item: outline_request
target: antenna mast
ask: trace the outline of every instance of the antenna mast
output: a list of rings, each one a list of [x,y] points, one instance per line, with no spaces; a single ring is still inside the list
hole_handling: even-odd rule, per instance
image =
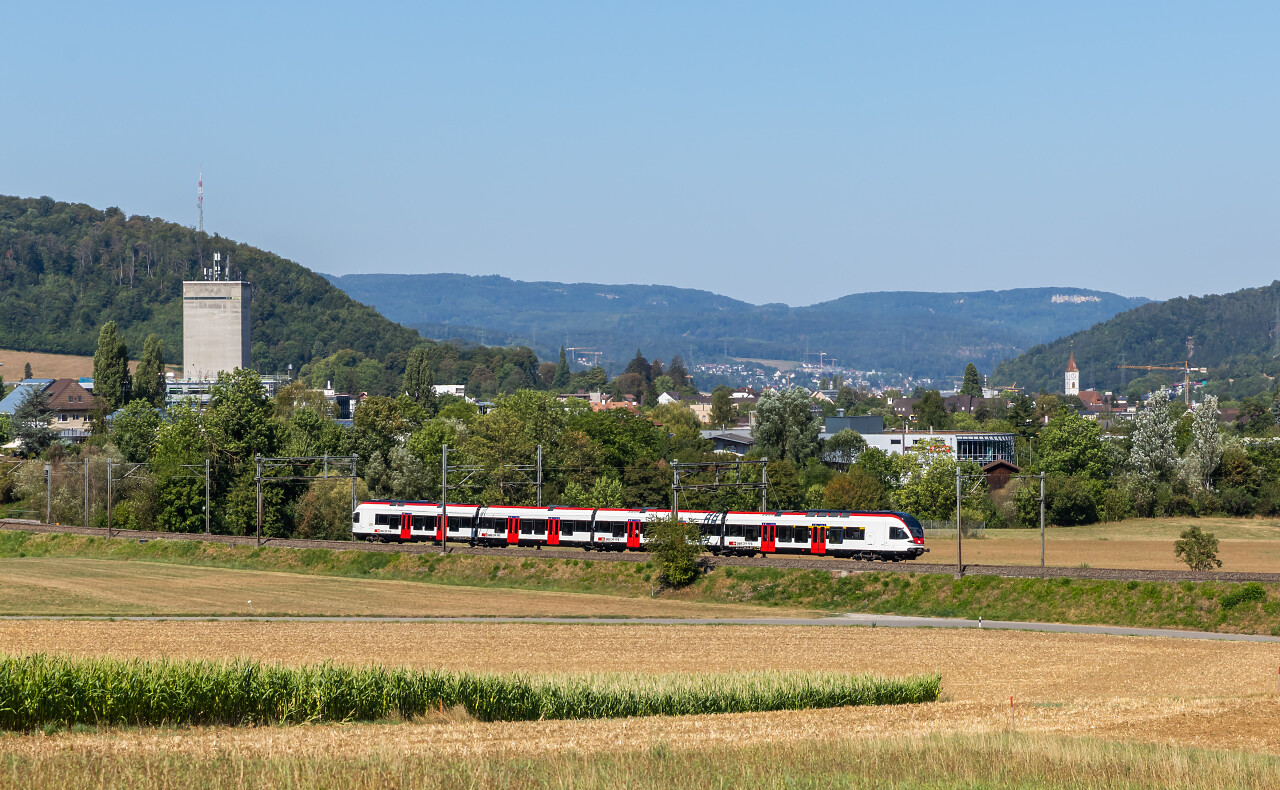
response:
[[[203,221],[203,190],[202,167],[199,170],[198,183],[197,204],[199,217],[198,224],[198,230],[202,233],[204,232]]]

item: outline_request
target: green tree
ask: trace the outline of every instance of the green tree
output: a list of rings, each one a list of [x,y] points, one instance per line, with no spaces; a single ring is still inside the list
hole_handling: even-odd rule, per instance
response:
[[[704,549],[700,527],[696,524],[690,524],[669,516],[648,522],[644,526],[646,548],[654,557],[658,565],[660,581],[672,587],[684,587],[696,580],[699,574],[699,557]]]
[[[958,394],[963,396],[982,397],[982,378],[975,364],[971,362],[965,367],[963,382]]]
[[[680,355],[675,355],[672,358],[666,374],[671,378],[674,385],[678,390],[685,390],[691,387],[692,385],[685,363]]]
[[[273,403],[268,397],[258,375],[252,370],[239,369],[230,373],[222,373],[212,388],[209,405],[201,420],[213,459],[216,482],[223,495],[216,512],[224,529],[232,534],[246,534],[253,531],[257,518],[255,475],[255,455],[277,456],[284,436],[283,426],[273,418]],[[282,535],[286,528],[285,500],[292,489],[286,484],[276,483],[264,487],[264,535]]]
[[[142,354],[133,378],[132,398],[144,401],[157,408],[165,406],[166,384],[164,366],[164,351],[163,342],[156,334],[149,334],[145,340]]]
[[[732,391],[729,387],[721,385],[716,387],[713,391],[711,400],[710,423],[722,430],[736,422],[736,411],[732,402]]]
[[[1203,490],[1211,490],[1213,477],[1223,456],[1222,442],[1218,424],[1219,411],[1217,398],[1211,395],[1205,397],[1203,401],[1195,405],[1192,411],[1192,439],[1184,465],[1190,483]]]
[[[1136,418],[1131,440],[1130,464],[1142,480],[1168,482],[1177,471],[1179,462],[1175,447],[1173,418],[1170,412],[1168,391],[1160,390],[1151,395],[1144,408],[1140,410]]]
[[[1181,533],[1179,540],[1175,542],[1175,557],[1185,562],[1192,571],[1206,571],[1221,567],[1222,563],[1217,557],[1219,542],[1214,534],[1203,532],[1198,525],[1194,525]]]
[[[1016,394],[1010,400],[1007,412],[1006,418],[1015,433],[1022,438],[1031,438],[1038,434],[1039,425],[1035,422],[1034,404],[1031,398],[1022,394]]]
[[[189,532],[204,531],[205,484],[192,469],[184,469],[183,464],[198,468],[209,455],[210,449],[199,411],[191,405],[181,404],[168,409],[156,430],[151,454],[152,472],[155,479],[158,509],[156,520],[159,528],[166,531]],[[211,493],[216,498],[222,490],[216,485]]]
[[[1083,418],[1073,410],[1061,410],[1040,433],[1038,446],[1040,470],[1050,474],[1081,475],[1096,480],[1106,479],[1111,473],[1111,456],[1101,439],[1101,431],[1097,423]]]
[[[94,397],[112,412],[124,405],[130,398],[131,384],[128,363],[128,350],[126,342],[119,334],[116,323],[109,320],[100,330],[97,349],[94,356]]]
[[[30,362],[26,362],[24,365],[23,379],[26,380],[33,378],[33,374],[32,369]]]
[[[856,462],[860,454],[867,449],[867,442],[861,435],[850,429],[846,428],[838,432],[825,442],[824,448],[825,456],[829,462],[833,462],[843,469]]]
[[[554,390],[558,392],[564,391],[569,387],[571,376],[571,370],[568,361],[565,347],[562,345],[560,348],[559,358],[555,370],[551,385]]]
[[[895,479],[893,456],[878,448],[868,448],[859,455],[854,467],[870,474],[886,491],[890,487]]]
[[[887,509],[889,502],[885,490],[878,480],[870,473],[854,466],[848,473],[834,476],[823,489],[823,506],[828,509],[873,511]]]
[[[28,457],[37,457],[50,447],[56,438],[56,433],[50,425],[55,411],[50,407],[47,393],[38,386],[27,385],[31,388],[16,408],[13,417],[13,434],[22,444],[22,453]]]
[[[915,404],[913,411],[916,418],[916,428],[923,429],[948,430],[951,426],[951,417],[946,408],[945,403],[939,391],[935,390],[927,390],[922,393],[920,400]]]
[[[753,436],[761,454],[768,458],[784,458],[800,466],[817,455],[819,448],[818,442],[819,424],[810,409],[811,402],[808,391],[798,387],[786,391],[766,390],[760,397],[756,406],[756,424],[753,430]]]
[[[420,405],[430,414],[434,414],[438,406],[430,360],[430,348],[424,345],[416,347],[409,352],[403,382],[403,391],[412,400]]]
[[[125,461],[132,463],[144,463],[150,460],[161,420],[159,413],[148,401],[137,399],[128,403],[113,419],[111,427],[111,438],[120,451]]]

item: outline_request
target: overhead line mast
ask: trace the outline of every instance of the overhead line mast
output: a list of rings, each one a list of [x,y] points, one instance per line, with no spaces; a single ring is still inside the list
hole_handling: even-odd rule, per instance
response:
[[[198,212],[198,231],[204,233],[203,220],[203,189],[202,166],[199,171],[198,182],[197,202]]]

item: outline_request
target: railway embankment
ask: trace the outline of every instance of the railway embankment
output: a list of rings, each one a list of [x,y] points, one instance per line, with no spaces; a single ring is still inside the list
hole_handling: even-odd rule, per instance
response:
[[[219,541],[110,539],[73,533],[40,533],[0,529],[0,558],[72,557],[165,563],[220,568],[401,580],[470,587],[592,593],[634,598],[658,596],[691,601],[746,604],[769,608],[807,609],[834,613],[855,612],[1200,630],[1280,635],[1280,584],[1221,580],[1159,580],[1053,577],[968,576],[958,579],[948,574],[872,570],[856,573],[809,568],[763,567],[747,564],[715,564],[694,584],[679,590],[660,589],[653,561],[607,562],[581,552],[574,557],[424,552],[256,546]]]

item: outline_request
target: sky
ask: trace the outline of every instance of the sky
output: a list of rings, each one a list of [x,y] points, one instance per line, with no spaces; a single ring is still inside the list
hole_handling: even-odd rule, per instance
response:
[[[81,202],[196,225],[196,174],[204,168],[206,230],[271,250],[317,271],[498,274],[517,279],[661,284],[706,289],[756,303],[808,304],[859,291],[1075,286],[1157,298],[1223,292],[1271,283],[1280,254],[1280,46],[1280,3],[902,3],[602,2],[575,3],[24,3],[7,7],[0,49],[5,116],[0,121],[0,193]]]

